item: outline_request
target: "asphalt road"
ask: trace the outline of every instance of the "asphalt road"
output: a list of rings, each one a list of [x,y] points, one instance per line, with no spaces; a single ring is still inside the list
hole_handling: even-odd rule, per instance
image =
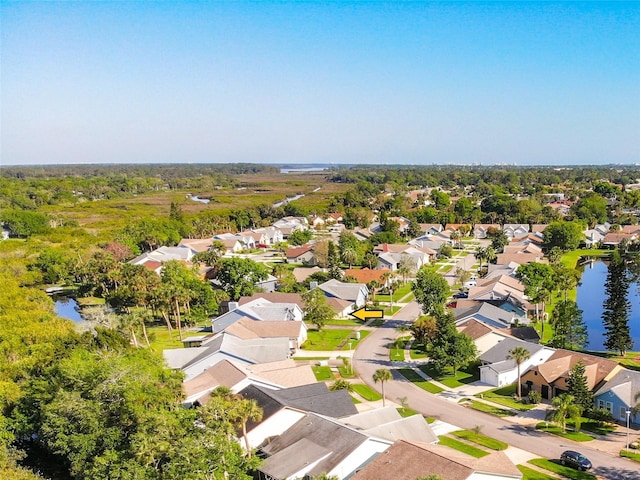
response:
[[[495,416],[467,408],[416,387],[394,371],[394,380],[385,383],[385,395],[387,399],[397,402],[399,398],[407,397],[409,407],[425,415],[434,417],[467,430],[480,425],[484,434],[541,457],[557,459],[564,450],[572,449],[580,451],[590,459],[594,466],[592,472],[605,479],[616,480],[640,480],[640,464],[595,449],[584,443],[580,444],[507,421]],[[397,313],[393,320],[388,320],[359,344],[353,356],[353,364],[362,381],[380,392],[380,384],[375,384],[372,379],[373,372],[380,368],[393,368],[389,359],[389,346],[398,335],[397,326],[408,325],[420,314],[419,306],[413,301]]]

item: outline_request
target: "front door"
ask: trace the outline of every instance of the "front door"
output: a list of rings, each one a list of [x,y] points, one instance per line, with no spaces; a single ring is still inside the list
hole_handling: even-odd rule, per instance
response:
[[[542,385],[541,388],[541,394],[542,398],[549,400],[549,389],[548,385]]]

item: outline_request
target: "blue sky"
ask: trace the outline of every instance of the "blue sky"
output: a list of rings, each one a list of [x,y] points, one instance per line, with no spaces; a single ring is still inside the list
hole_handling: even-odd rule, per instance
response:
[[[437,163],[588,164],[640,162],[640,2],[150,2],[47,2],[2,0],[1,164],[159,162],[350,163],[427,164]]]

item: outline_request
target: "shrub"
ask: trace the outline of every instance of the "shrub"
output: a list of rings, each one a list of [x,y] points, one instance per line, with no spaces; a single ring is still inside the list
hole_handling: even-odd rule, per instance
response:
[[[534,404],[538,404],[542,401],[541,393],[533,390],[534,391],[529,392],[528,399],[529,403]]]
[[[604,422],[612,422],[612,415],[610,411],[606,409],[602,408],[598,408],[596,409],[592,409],[586,412],[585,415],[586,417],[597,421]]]

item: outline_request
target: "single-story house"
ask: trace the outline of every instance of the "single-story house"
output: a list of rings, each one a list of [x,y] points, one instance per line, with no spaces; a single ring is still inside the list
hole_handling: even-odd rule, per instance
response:
[[[629,421],[631,425],[640,426],[640,414],[633,415],[632,408],[640,403],[640,398],[636,399],[636,395],[640,392],[640,372],[627,369],[621,369],[608,381],[594,393],[594,403],[597,408],[608,410],[614,419],[624,424],[627,420],[627,412],[629,412]]]
[[[286,254],[287,262],[290,263],[309,264],[313,264],[314,260],[314,255],[313,246],[309,244],[301,246],[287,249]]]

